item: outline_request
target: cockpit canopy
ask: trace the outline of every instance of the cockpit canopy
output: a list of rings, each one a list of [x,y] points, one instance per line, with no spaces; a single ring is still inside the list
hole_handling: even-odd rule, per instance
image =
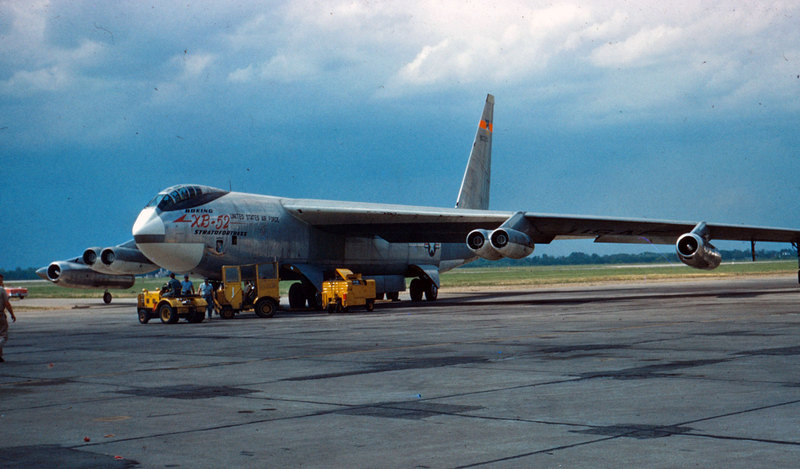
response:
[[[203,205],[227,194],[229,192],[223,190],[207,186],[195,185],[176,185],[162,191],[148,203],[146,207],[155,207],[161,212],[187,209]]]

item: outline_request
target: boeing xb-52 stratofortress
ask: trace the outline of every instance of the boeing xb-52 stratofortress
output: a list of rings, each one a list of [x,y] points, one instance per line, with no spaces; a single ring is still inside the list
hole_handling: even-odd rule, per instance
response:
[[[412,278],[409,289],[412,300],[436,300],[440,273],[480,258],[495,260],[506,257],[520,260],[532,253],[536,244],[545,244],[561,239],[590,238],[596,242],[674,244],[681,262],[698,269],[715,269],[722,260],[711,240],[736,240],[799,243],[800,230],[686,222],[499,211],[489,210],[490,176],[494,97],[488,94],[454,209],[288,198],[233,192],[200,185],[178,185],[163,190],[142,210],[132,228],[133,240],[110,248],[88,248],[81,257],[68,261],[58,261],[38,270],[39,275],[61,286],[96,288],[131,288],[135,276],[161,267],[171,271],[219,279],[221,266],[279,261],[281,279],[296,281],[289,290],[289,303],[292,308],[314,305],[324,279],[333,278],[336,268],[344,267],[376,280],[378,296],[394,299],[406,288],[406,278]],[[112,299],[107,290],[104,299],[108,302]]]

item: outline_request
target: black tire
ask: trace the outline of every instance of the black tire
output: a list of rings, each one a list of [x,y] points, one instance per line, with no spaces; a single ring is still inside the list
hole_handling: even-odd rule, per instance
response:
[[[105,304],[110,304],[112,300],[112,296],[111,293],[107,292],[105,292],[103,296],[103,300]]]
[[[164,323],[168,323],[173,324],[178,322],[179,317],[174,308],[168,303],[162,303],[158,308],[158,314],[163,324]]]
[[[328,314],[333,314],[336,312],[336,308],[335,304],[331,303],[329,305],[328,303],[327,310]]]
[[[386,298],[391,301],[399,301],[399,292],[387,292],[386,294]]]
[[[221,310],[219,314],[224,319],[233,319],[235,315],[235,311],[229,306],[224,306]]]
[[[307,303],[309,308],[313,310],[320,311],[322,310],[321,294],[317,292],[316,288],[308,284],[304,284],[304,291]]]
[[[438,287],[434,283],[429,281],[426,286],[424,291],[426,300],[429,301],[435,301],[438,297]]]
[[[259,317],[264,318],[270,318],[274,316],[277,309],[277,305],[275,301],[271,298],[262,298],[257,301],[255,305],[255,312]]]
[[[411,300],[414,302],[418,302],[422,300],[423,293],[425,289],[425,286],[422,280],[418,278],[414,278],[411,282],[409,287]]]
[[[305,308],[306,302],[307,300],[305,290],[302,283],[295,283],[290,286],[289,293],[289,300],[290,308],[295,309],[300,309]]]
[[[145,309],[139,309],[138,312],[138,319],[141,325],[142,324],[147,324],[149,321],[150,317],[149,312]]]
[[[375,300],[373,299],[367,299],[366,302],[366,307],[367,311],[372,312],[374,309],[375,304]]]
[[[202,323],[205,318],[205,314],[204,311],[200,310],[201,311],[195,311],[189,314],[187,318],[188,322],[193,323]]]

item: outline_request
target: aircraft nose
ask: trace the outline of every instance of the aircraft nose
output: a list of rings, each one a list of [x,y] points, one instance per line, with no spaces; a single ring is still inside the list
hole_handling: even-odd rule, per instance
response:
[[[132,234],[137,245],[141,243],[163,243],[165,240],[165,226],[163,220],[156,212],[154,207],[146,207],[139,215],[132,229]]]
[[[166,240],[166,229],[164,221],[154,207],[147,207],[139,215],[132,229],[132,233],[137,246],[142,253],[155,264],[174,272],[188,272],[197,267],[203,259],[205,245],[201,242],[197,242],[191,239],[188,232],[175,228],[171,230],[170,239]]]

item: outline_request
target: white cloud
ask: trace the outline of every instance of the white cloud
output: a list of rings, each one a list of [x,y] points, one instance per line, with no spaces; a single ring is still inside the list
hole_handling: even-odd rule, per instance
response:
[[[33,71],[21,70],[17,71],[7,80],[0,82],[0,94],[22,97],[41,92],[54,92],[64,88],[70,84],[71,78],[63,69],[57,66],[50,67]]]
[[[684,38],[684,33],[681,29],[660,25],[653,27],[644,29],[629,37],[622,42],[610,43],[601,46],[593,50],[591,56],[591,63],[601,67],[633,67],[652,65],[660,55],[669,53],[674,45]]]

